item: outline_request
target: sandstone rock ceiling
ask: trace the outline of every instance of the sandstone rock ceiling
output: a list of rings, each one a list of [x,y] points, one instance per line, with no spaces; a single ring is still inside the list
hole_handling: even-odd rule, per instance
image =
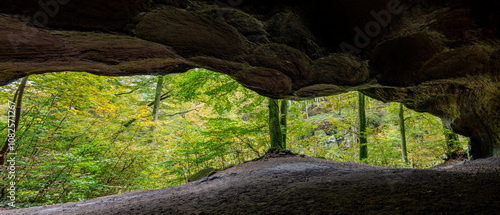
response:
[[[290,0],[223,0],[215,1],[191,0],[2,0],[0,7],[0,83],[4,85],[26,75],[62,71],[78,71],[110,76],[180,73],[192,68],[201,67],[227,74],[245,86],[263,95],[276,98],[299,99],[330,95],[356,90],[383,101],[401,102],[414,110],[431,113],[444,119],[455,132],[471,137],[472,153],[475,158],[499,155],[500,148],[500,0],[314,0],[306,1]]]

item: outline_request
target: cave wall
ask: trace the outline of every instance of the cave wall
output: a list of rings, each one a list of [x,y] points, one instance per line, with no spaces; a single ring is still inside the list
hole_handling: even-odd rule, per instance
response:
[[[293,99],[297,100],[337,94],[356,90],[383,101],[401,102],[409,108],[441,117],[453,131],[471,137],[472,153],[475,158],[499,155],[500,149],[500,2],[496,0],[349,0],[313,0],[309,1],[257,0],[206,1],[202,0],[121,0],[117,1],[95,0],[5,0],[0,3],[0,61],[0,84],[4,85],[26,75],[62,71],[78,71],[110,76],[180,73],[192,68],[202,67],[229,75],[246,87],[268,97]]]

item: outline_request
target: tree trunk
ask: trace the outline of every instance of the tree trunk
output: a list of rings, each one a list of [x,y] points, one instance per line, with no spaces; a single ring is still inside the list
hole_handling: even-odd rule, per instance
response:
[[[269,125],[271,144],[271,150],[269,151],[277,151],[282,150],[284,149],[283,144],[283,139],[281,131],[280,120],[280,113],[279,109],[278,100],[276,99],[269,98]]]
[[[286,149],[286,145],[287,141],[286,142],[287,132],[287,124],[288,106],[288,100],[283,99],[282,101],[281,99],[281,106],[280,110],[281,114],[281,120],[282,141],[283,149]]]
[[[365,103],[365,95],[360,92],[358,92],[359,106],[359,133],[360,153],[360,161],[363,161],[368,158],[367,138],[366,129],[366,124]]]
[[[15,101],[15,111],[14,128],[14,135],[18,129],[20,121],[22,108],[22,103],[24,91],[29,76],[25,76],[22,80],[14,96],[13,101],[14,103]],[[0,166],[4,165],[6,160],[6,156],[9,151],[10,147],[9,146],[8,137],[5,143],[0,152]]]
[[[158,119],[158,115],[160,104],[162,93],[163,84],[164,78],[163,76],[158,76],[157,86],[156,89],[156,93],[154,102],[153,113],[153,121],[157,121]],[[153,130],[154,132],[155,128],[153,125]]]
[[[399,122],[401,137],[401,148],[402,152],[403,160],[405,163],[408,163],[407,147],[406,143],[405,126],[404,111],[404,107],[402,103],[399,103]]]
[[[309,118],[308,107],[307,101],[304,101],[305,113],[307,114],[305,115],[306,117],[307,120]]]
[[[458,134],[454,133],[450,130],[448,128],[444,122],[442,122],[444,130],[445,139],[446,147],[446,160],[455,159],[459,157],[463,154],[463,150],[459,143],[459,138]]]
[[[156,88],[156,92],[153,109],[153,117],[152,121],[154,122],[158,120],[158,117],[161,100],[162,94],[163,85],[164,77],[162,76],[158,76],[158,79]],[[154,124],[151,128],[152,133],[153,132],[156,130],[156,126]],[[152,138],[151,143],[154,144],[154,138]]]

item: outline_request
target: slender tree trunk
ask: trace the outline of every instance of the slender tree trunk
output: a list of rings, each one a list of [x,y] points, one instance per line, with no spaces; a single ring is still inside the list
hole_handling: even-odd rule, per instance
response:
[[[368,158],[367,138],[366,129],[366,124],[365,103],[365,95],[360,92],[358,92],[359,106],[359,132],[360,152],[360,161],[363,161]]]
[[[401,146],[403,161],[406,163],[408,163],[407,146],[406,142],[405,127],[404,111],[404,107],[402,103],[399,103],[399,122],[401,137]]]
[[[16,134],[19,127],[22,109],[22,103],[24,91],[29,76],[25,76],[22,80],[14,96],[13,102],[15,102],[15,116],[14,123],[15,127],[14,128]],[[0,152],[0,166],[4,165],[6,160],[6,156],[9,151],[9,146],[8,137],[5,143]]]
[[[308,119],[309,118],[308,107],[307,101],[302,102],[304,103],[305,111],[306,115],[306,119]]]
[[[156,93],[154,102],[153,113],[153,121],[157,121],[158,120],[158,116],[161,99],[163,86],[164,77],[162,76],[158,76],[157,86],[156,89]],[[153,131],[155,128],[156,127],[153,127]]]
[[[338,114],[340,116],[342,116],[342,108],[340,108],[340,105],[343,101],[342,97],[339,93],[338,97],[339,101],[337,104]]]
[[[459,138],[458,134],[454,133],[448,129],[448,128],[444,122],[442,122],[444,130],[445,139],[446,143],[446,158],[447,160],[454,159],[458,158],[461,154],[464,154],[462,148],[459,144]]]
[[[159,108],[160,108],[162,93],[164,77],[162,76],[158,76],[157,86],[156,89],[156,93],[154,102],[153,113],[153,117],[152,121],[155,122],[158,120]],[[153,132],[156,130],[156,126],[154,124],[151,128],[152,133]],[[152,138],[151,143],[154,144],[154,138]]]
[[[283,99],[282,101],[281,99],[281,106],[280,110],[281,114],[281,120],[282,137],[282,141],[283,149],[286,149],[287,141],[286,142],[287,136],[287,124],[288,106],[288,100]]]
[[[281,133],[280,118],[280,113],[279,109],[278,100],[276,99],[269,98],[268,103],[269,101],[269,126],[271,142],[271,151],[276,151],[283,150],[283,138]]]
[[[165,99],[172,97],[171,92],[167,92],[162,95],[161,94],[160,101],[161,101]],[[124,123],[123,125],[125,128],[130,126],[131,125],[136,121],[138,120],[134,118],[135,119],[132,119]],[[156,103],[156,101],[153,101],[146,105],[150,107],[155,105]],[[155,97],[156,99],[156,96]]]

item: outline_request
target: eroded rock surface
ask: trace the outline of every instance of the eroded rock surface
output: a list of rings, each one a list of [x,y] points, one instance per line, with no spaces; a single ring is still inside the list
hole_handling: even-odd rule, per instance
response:
[[[330,95],[356,90],[383,101],[401,102],[412,109],[431,113],[444,119],[455,132],[471,137],[473,157],[478,158],[500,154],[500,11],[500,2],[496,0],[438,0],[355,0],[269,1],[135,0],[108,1],[104,0],[49,0],[45,1],[25,0],[5,0],[0,3],[0,52],[0,84],[4,85],[26,75],[58,71],[78,71],[104,75],[164,74],[183,72],[191,68],[202,67],[230,75],[243,85],[263,95],[276,98],[301,99]]]
[[[491,158],[446,165],[424,170],[416,169],[397,169],[350,163],[345,163],[300,156],[286,155],[278,157],[272,156],[262,158],[219,171],[213,175],[184,185],[158,190],[143,190],[102,197],[85,201],[12,210],[0,211],[2,215],[32,214],[43,215],[82,215],[95,214],[104,215],[135,214],[139,215],[217,214],[227,215],[250,214],[451,214],[458,215],[481,214],[497,214],[500,209],[499,198],[500,158]]]

